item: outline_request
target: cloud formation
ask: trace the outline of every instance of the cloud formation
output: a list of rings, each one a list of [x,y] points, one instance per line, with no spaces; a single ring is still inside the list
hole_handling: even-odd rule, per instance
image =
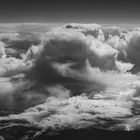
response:
[[[20,50],[20,57],[9,56],[7,52],[7,42],[1,40],[0,47],[0,102],[1,110],[5,110],[10,107],[13,109],[12,115],[0,117],[0,122],[4,120],[8,121],[17,119],[26,121],[29,125],[46,131],[51,128],[52,131],[60,131],[66,129],[64,128],[76,129],[92,127],[113,130],[121,129],[124,130],[132,130],[139,129],[139,125],[135,125],[139,120],[137,115],[137,105],[139,101],[140,77],[139,73],[140,69],[139,57],[140,33],[138,29],[126,31],[126,30],[116,27],[105,27],[95,24],[68,24],[54,29],[45,33],[43,31],[39,38],[39,43],[34,43],[30,40],[27,45],[24,39],[15,40],[16,46],[11,45],[11,49],[23,48],[19,44],[23,45],[24,52]],[[14,111],[19,110],[20,114],[13,114],[18,112]],[[41,131],[35,135],[41,135]]]

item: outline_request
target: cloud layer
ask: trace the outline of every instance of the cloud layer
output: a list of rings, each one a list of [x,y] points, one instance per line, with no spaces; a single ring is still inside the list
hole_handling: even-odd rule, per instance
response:
[[[0,37],[1,40],[0,45],[0,98],[1,114],[0,121],[6,120],[8,121],[17,119],[27,121],[30,125],[43,130],[51,129],[53,131],[60,131],[66,128],[78,129],[91,127],[113,130],[121,129],[124,130],[132,130],[139,129],[138,109],[139,101],[140,78],[139,74],[140,68],[139,58],[140,32],[138,29],[128,30],[122,29],[118,27],[106,27],[95,24],[68,24],[57,28],[53,28],[47,32],[23,33],[16,31],[16,33],[1,34]],[[18,57],[14,55],[18,52]],[[41,133],[35,134],[40,136]]]

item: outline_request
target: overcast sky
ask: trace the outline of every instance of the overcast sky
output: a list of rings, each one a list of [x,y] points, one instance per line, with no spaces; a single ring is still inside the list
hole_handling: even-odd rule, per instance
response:
[[[0,22],[54,22],[52,23],[59,22],[83,22],[88,23],[88,22],[107,23],[131,23],[136,24],[140,23],[140,12],[139,3],[136,3],[134,0],[130,2],[130,1],[119,0],[113,1],[115,0],[110,1],[104,0],[90,0],[92,1],[85,0],[87,1],[81,0],[30,0],[2,0],[4,1],[0,1]]]

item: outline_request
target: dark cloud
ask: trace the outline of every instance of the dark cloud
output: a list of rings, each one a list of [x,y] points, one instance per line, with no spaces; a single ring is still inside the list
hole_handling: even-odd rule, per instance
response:
[[[132,70],[130,71],[134,73],[135,73],[139,72],[140,68],[139,56],[140,48],[139,50],[140,40],[140,35],[139,31],[133,30],[126,34],[125,35],[124,39],[122,40],[119,39],[117,42],[119,41],[121,42],[116,44],[118,45],[116,46],[119,51],[118,55],[118,59],[124,61],[124,62],[128,62],[134,64],[134,66]]]
[[[52,32],[47,34],[44,38],[44,42],[40,48],[39,52],[35,59],[33,66],[27,73],[27,77],[31,80],[36,81],[37,86],[61,84],[65,87],[73,91],[73,94],[81,94],[81,92],[90,92],[94,90],[97,91],[103,90],[105,87],[100,83],[95,80],[90,83],[88,80],[81,79],[81,77],[80,76],[74,77],[74,72],[77,75],[82,72],[85,74],[87,70],[87,60],[88,60],[91,66],[94,67],[98,67],[103,70],[117,70],[116,59],[115,54],[116,56],[116,51],[108,45],[106,45],[101,42],[97,40],[93,39],[92,43],[92,38],[88,37],[87,37],[81,33],[78,33],[74,31],[59,31],[57,32]],[[33,46],[32,50],[36,49]],[[105,50],[107,46],[108,50]],[[89,84],[89,89],[88,87]]]

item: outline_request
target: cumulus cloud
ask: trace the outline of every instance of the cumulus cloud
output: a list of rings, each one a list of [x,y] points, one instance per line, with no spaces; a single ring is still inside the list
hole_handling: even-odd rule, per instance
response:
[[[0,40],[6,43],[6,42],[14,40],[19,40],[20,38],[19,37],[19,33],[15,32],[10,32],[12,33],[8,32],[3,32],[5,33],[1,33],[0,36]]]
[[[39,82],[47,84],[55,84],[59,82],[64,82],[65,80],[71,82],[76,82],[77,80],[80,81],[80,76],[76,78],[75,74],[73,73],[81,73],[86,75],[87,71],[87,61],[91,67],[99,69],[102,71],[116,71],[125,72],[130,70],[133,66],[133,64],[120,61],[117,60],[118,50],[117,50],[113,48],[109,45],[102,42],[90,36],[86,36],[81,33],[78,33],[74,31],[65,31],[61,30],[56,32],[55,31],[47,33],[44,37],[44,43],[40,45],[40,47],[35,46],[30,49],[27,56],[34,58],[34,63],[28,74],[27,73],[28,77]],[[32,51],[32,57],[28,54],[31,54],[31,49]]]
[[[4,43],[0,41],[0,58],[5,58],[6,57],[5,48],[5,44]]]
[[[60,91],[61,87],[66,88],[65,95],[68,98],[68,90],[71,94],[69,96],[78,95],[84,92],[89,96],[94,96],[98,92],[111,93],[112,91],[114,95],[122,91],[124,92],[127,87],[138,82],[138,80],[135,75],[126,72],[132,69],[134,65],[130,63],[116,60],[119,52],[120,51],[115,48],[91,36],[86,36],[80,32],[74,31],[67,31],[62,29],[60,30],[50,32],[45,35],[42,40],[42,44],[38,46],[32,46],[23,57],[26,63],[31,63],[30,67],[26,73],[26,78],[30,80],[35,82],[34,87],[43,88],[47,86],[46,95],[54,95],[59,97],[60,92],[55,92],[56,90]],[[60,85],[60,87],[56,85]]]
[[[104,34],[105,40],[106,40],[111,36],[117,36],[121,37],[122,36],[126,33],[127,33],[127,30],[123,29],[119,27],[113,26],[115,27],[102,27],[102,30]]]
[[[123,34],[123,36],[115,36],[117,35],[113,36],[111,35],[106,42],[108,44],[114,48],[118,50],[118,52],[117,59],[123,61],[123,62],[127,62],[133,64],[134,64],[134,66],[132,70],[133,73],[135,73],[139,71],[139,67],[140,65],[138,59],[139,61],[139,40],[140,32],[137,30],[133,30],[127,33]]]
[[[21,72],[25,70],[23,69],[26,69],[26,64],[21,60],[14,58],[10,57],[12,58],[1,58],[0,61],[0,76],[8,76],[16,74]]]
[[[89,36],[89,35],[96,39],[93,42],[94,46],[97,44],[96,46],[102,46],[101,49],[106,48],[108,44],[112,50],[112,47],[117,53],[117,59],[121,61],[119,62],[120,64],[122,60],[123,61],[123,65],[125,61],[127,66],[128,64],[129,66],[135,64],[135,62],[133,62],[137,60],[132,61],[134,60],[128,56],[129,52],[129,49],[132,48],[136,48],[131,46],[133,46],[133,42],[135,42],[135,45],[137,41],[136,40],[134,41],[132,42],[132,37],[134,35],[135,40],[136,39],[135,36],[138,38],[139,31],[135,29],[132,31],[128,31],[125,29],[117,27],[103,27],[99,25],[93,24],[89,25],[89,26],[85,24],[67,24],[69,25],[65,25],[65,28],[69,30],[74,30],[74,31],[83,33],[84,35]],[[107,48],[106,50],[99,51],[101,52],[106,52]],[[93,33],[88,33],[92,30]],[[133,69],[135,69],[135,68],[137,64],[136,64]],[[96,47],[94,47],[92,48],[96,49]],[[85,32],[89,32],[87,33],[85,34]],[[131,55],[131,51],[130,49],[130,53]],[[133,34],[137,34],[138,35],[135,35]],[[130,45],[131,47],[129,47]]]
[[[128,58],[131,63],[135,64],[137,70],[138,68],[139,70],[140,65],[139,60],[138,62],[139,58],[139,54],[140,50],[139,48],[140,38],[140,33],[135,31],[133,31],[127,35],[128,45],[125,51],[126,51],[127,55]]]
[[[44,38],[44,43],[41,48],[40,46],[40,52],[39,50],[40,55],[38,59],[36,60],[39,60],[45,57],[46,57],[47,60],[50,60],[62,63],[73,62],[71,63],[79,64],[79,68],[81,64],[82,68],[87,59],[88,59],[91,64],[95,67],[98,67],[104,69],[117,69],[116,66],[115,62],[116,60],[117,50],[112,48],[112,47],[90,36],[86,36],[81,33],[78,33],[74,31],[65,31],[61,30],[63,31],[52,32],[48,33]]]
[[[117,56],[117,50],[106,44],[90,36],[86,36],[81,33],[73,31],[58,30],[56,31],[50,32],[45,35],[43,39],[43,43],[39,47],[35,46],[31,47],[25,56],[27,60],[26,61],[34,59],[32,66],[27,73],[27,78],[31,80],[36,82],[36,84],[40,86],[50,85],[55,85],[60,84],[69,89],[73,91],[73,95],[78,94],[82,94],[79,92],[91,92],[91,90],[99,91],[104,89],[105,85],[98,81],[95,75],[88,72],[88,65],[89,65],[102,71],[114,70],[118,71],[126,71],[132,68],[131,64],[126,64],[119,62],[117,64],[116,54]],[[89,80],[91,75],[92,79],[93,80]],[[89,87],[86,85],[90,85]]]
[[[30,44],[24,52],[20,53],[21,58],[9,57],[5,48],[5,44],[1,41],[0,48],[0,105],[3,110],[9,106],[23,113],[2,117],[0,117],[0,121],[7,120],[24,120],[31,126],[39,128],[45,131],[51,128],[52,131],[62,130],[66,128],[77,128],[75,129],[92,127],[106,129],[110,130],[115,129],[132,130],[136,128],[134,124],[139,121],[135,118],[136,110],[136,105],[139,101],[140,77],[138,72],[136,75],[135,71],[139,72],[139,34],[140,36],[139,30],[127,31],[117,27],[101,27],[100,25],[92,24],[68,24],[45,33],[43,32],[40,38],[41,40],[39,44]],[[41,134],[41,131],[35,135]],[[7,102],[2,102],[7,99]]]
[[[101,28],[101,25],[97,24],[82,24],[73,23],[69,24],[66,24],[64,27],[64,29],[78,31],[76,32],[80,32],[87,36],[88,35],[90,35],[94,37],[99,39],[100,40],[104,41],[104,34],[100,28]]]

